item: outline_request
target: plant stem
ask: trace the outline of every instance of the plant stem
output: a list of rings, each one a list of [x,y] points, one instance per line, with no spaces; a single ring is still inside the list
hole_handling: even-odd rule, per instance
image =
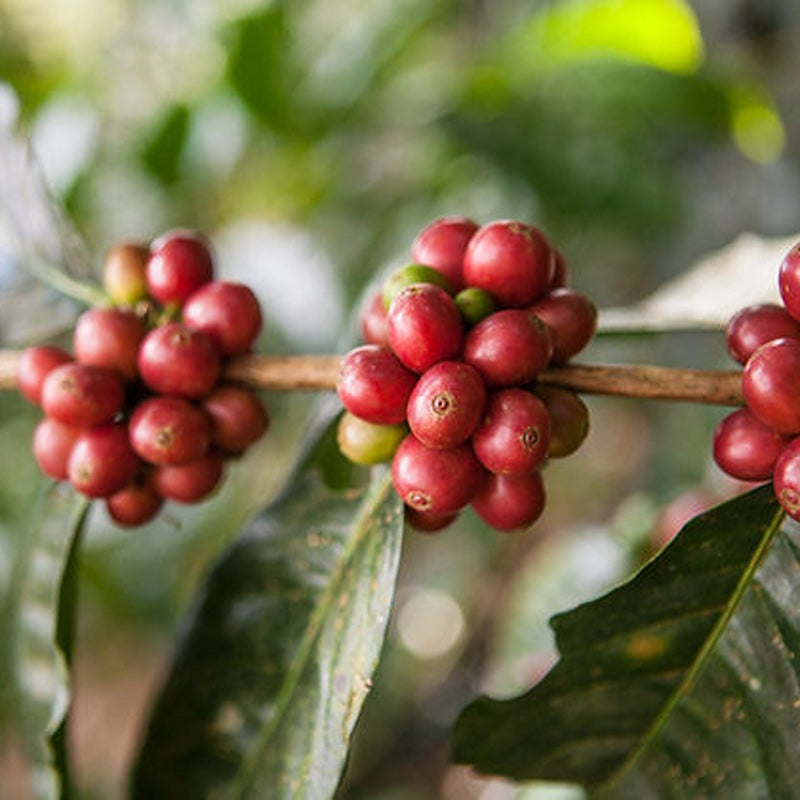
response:
[[[549,368],[540,374],[539,382],[571,389],[582,393],[736,406],[744,404],[740,387],[741,373],[736,370],[703,370],[639,365],[592,365],[571,364]],[[230,363],[226,370],[226,376],[258,388],[274,390],[315,390],[334,389],[341,358],[337,356],[307,356],[267,357],[254,355],[240,358]]]
[[[571,389],[580,393],[734,406],[743,405],[740,383],[741,372],[734,370],[702,370],[642,365],[593,365],[569,364],[547,369],[539,375],[539,383]],[[225,378],[259,389],[276,391],[335,390],[341,357],[336,355],[263,356],[249,355],[232,360],[225,368]],[[0,390],[10,390],[16,388],[15,369],[18,352],[0,349]]]

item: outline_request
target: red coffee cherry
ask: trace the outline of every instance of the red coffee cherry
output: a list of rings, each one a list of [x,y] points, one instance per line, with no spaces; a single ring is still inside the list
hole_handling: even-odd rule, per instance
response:
[[[777,460],[790,437],[782,436],[760,421],[747,408],[741,408],[726,416],[718,425],[715,431],[713,442],[713,457],[718,466],[729,475],[740,480],[751,481],[766,481],[771,478]]]
[[[408,433],[407,428],[402,424],[388,425],[377,425],[366,421],[348,412],[344,412],[337,427],[337,443],[342,454],[355,464],[371,465],[390,461],[400,443]]]
[[[589,411],[585,403],[576,393],[560,387],[537,385],[534,392],[545,404],[550,420],[550,440],[548,457],[553,458],[565,457],[575,452],[587,437],[590,427]]]
[[[741,309],[731,318],[726,331],[726,341],[728,350],[731,356],[740,363],[744,364],[759,347],[777,338],[789,338],[800,339],[800,323],[789,314],[783,306],[767,303],[752,305]]]
[[[567,288],[554,289],[531,306],[529,310],[536,314],[550,329],[553,346],[552,363],[563,364],[580,351],[590,342],[596,331],[597,323],[597,310],[593,302],[586,296]]]
[[[532,471],[538,468],[547,456],[550,440],[550,421],[546,406],[538,397],[521,388],[507,388],[490,393],[482,421],[472,436],[473,449],[479,461],[491,472],[499,474],[518,474]]]
[[[389,344],[387,322],[387,311],[380,292],[375,292],[363,307],[360,318],[360,329],[361,337],[365,343],[378,345],[388,348]]]
[[[34,432],[32,448],[35,460],[44,474],[55,480],[66,480],[68,476],[68,467],[69,457],[76,441],[84,430],[68,426],[46,416],[38,424]]]
[[[114,303],[120,305],[133,305],[147,297],[148,292],[146,268],[150,253],[149,246],[137,241],[121,241],[113,246],[107,253],[104,259],[102,269],[102,278],[104,289]]]
[[[395,489],[407,505],[417,510],[435,515],[453,514],[468,504],[480,487],[485,476],[485,472],[475,457],[469,445],[447,450],[437,450],[426,447],[413,436],[409,434],[398,447],[392,462],[392,476]]]
[[[68,478],[76,490],[92,498],[105,498],[120,490],[133,480],[142,467],[130,444],[127,427],[124,423],[111,423],[95,427],[83,432],[73,445],[68,464]]]
[[[337,391],[343,406],[354,415],[374,424],[398,424],[405,420],[407,402],[418,377],[403,365],[390,350],[374,345],[364,345],[351,351],[342,359],[337,382]]]
[[[786,338],[771,341],[759,348],[748,360],[744,367],[742,375],[742,389],[745,401],[751,412],[765,424],[782,434],[792,434],[800,432],[800,341]]]
[[[150,389],[161,394],[170,394],[193,398],[198,398],[208,394],[216,384],[221,370],[221,361],[218,348],[205,332],[193,330],[180,323],[168,323],[149,332],[142,341],[138,356],[138,368],[141,378]]]
[[[426,226],[415,238],[410,249],[413,261],[433,267],[446,276],[454,290],[458,291],[464,286],[463,269],[463,258],[469,241],[478,229],[478,225],[467,217],[451,216],[438,219]]]
[[[145,524],[153,519],[163,506],[164,499],[152,486],[149,481],[141,480],[132,483],[110,496],[106,500],[106,506],[109,516],[119,525],[125,527],[137,527]]]
[[[464,255],[463,268],[464,282],[468,285],[484,289],[495,297],[502,306],[520,308],[530,305],[547,291],[551,284],[555,268],[555,254],[547,239],[541,231],[530,225],[518,221],[500,220],[485,225],[478,230],[471,239]]]
[[[796,320],[800,320],[800,243],[796,243],[789,251],[780,265],[778,279],[780,295],[789,314]]]
[[[78,363],[105,367],[116,370],[127,381],[134,381],[138,375],[137,361],[139,345],[146,332],[144,323],[136,314],[129,310],[118,308],[106,308],[96,307],[86,311],[78,318],[73,335],[73,350]]]
[[[490,388],[525,384],[534,381],[536,377],[549,363],[552,353],[552,343],[549,328],[531,311],[517,309],[504,309],[488,316],[469,331],[464,342],[463,359],[478,370]]]
[[[21,393],[29,400],[37,405],[41,405],[41,391],[45,379],[54,368],[73,362],[72,356],[61,348],[53,345],[40,345],[28,348],[21,353],[15,366],[17,385]]]
[[[241,453],[262,437],[269,427],[269,417],[266,409],[260,398],[253,392],[243,387],[231,384],[222,384],[215,388],[202,402],[202,408],[210,419],[212,428],[211,441],[221,451],[232,454]]]
[[[550,287],[551,290],[559,288],[563,288],[567,286],[569,282],[569,268],[566,259],[558,249],[553,248],[554,258],[554,271]]]
[[[182,464],[199,458],[205,454],[209,446],[212,428],[211,421],[205,412],[185,399],[177,396],[157,396],[146,399],[135,408],[131,416],[129,425],[131,444],[136,453],[147,462],[154,464]]]
[[[428,533],[438,532],[450,526],[459,517],[459,512],[438,515],[404,506],[404,516],[405,522],[417,531]]]
[[[434,365],[420,377],[409,398],[407,409],[408,424],[413,434],[428,447],[445,449],[455,447],[466,441],[476,428],[481,418],[486,400],[486,388],[482,376],[471,365],[457,361],[443,361]]]
[[[260,333],[263,321],[261,310],[258,300],[250,288],[240,283],[217,281],[206,284],[197,290],[187,299],[182,312],[182,320],[189,328],[206,333],[214,342],[222,355],[229,357],[243,354],[249,351]]]
[[[46,378],[42,386],[41,395],[41,403],[46,415],[72,427],[86,428],[110,421],[122,411],[125,393],[123,381],[117,372],[106,368],[72,363],[67,363],[53,369]]]
[[[403,364],[415,372],[422,373],[437,362],[452,359],[459,355],[463,338],[463,325],[460,313],[452,297],[441,288],[432,284],[414,284],[403,289],[394,299],[388,312],[387,325],[391,348]]]
[[[165,498],[182,503],[194,503],[209,496],[218,486],[223,478],[224,462],[220,454],[215,451],[211,451],[204,456],[196,460],[180,465],[159,466],[152,472],[152,483],[157,492]]]
[[[774,493],[780,504],[790,517],[800,522],[800,438],[793,438],[785,447],[777,461],[775,466],[773,478]]]
[[[482,488],[472,501],[472,506],[476,513],[489,525],[498,530],[506,532],[529,527],[541,516],[546,501],[544,485],[540,471],[515,475],[504,475],[492,474],[488,476]]]
[[[150,295],[162,305],[181,305],[201,286],[213,279],[213,261],[208,242],[196,232],[185,230],[169,231],[152,243],[146,270],[147,285]]]

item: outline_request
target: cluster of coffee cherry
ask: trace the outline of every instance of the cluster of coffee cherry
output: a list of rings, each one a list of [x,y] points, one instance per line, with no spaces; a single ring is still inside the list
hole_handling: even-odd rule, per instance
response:
[[[192,231],[174,230],[150,243],[121,242],[109,251],[103,265],[103,283],[111,304],[88,309],[78,319],[73,333],[72,354],[57,345],[40,345],[23,351],[17,363],[17,383],[22,393],[45,412],[34,433],[33,452],[42,472],[56,480],[67,480],[88,498],[104,498],[111,518],[123,526],[139,526],[156,516],[165,499],[194,504],[212,493],[222,479],[225,459],[240,454],[267,431],[269,416],[259,397],[251,391],[222,379],[226,359],[248,352],[263,327],[258,299],[246,285],[214,279],[213,257],[206,240]]]
[[[393,484],[405,503],[407,520],[419,530],[432,531],[447,527],[468,504],[491,526],[504,531],[527,527],[541,515],[545,500],[541,469],[547,458],[571,454],[588,433],[588,411],[582,400],[570,390],[536,384],[537,376],[550,364],[562,364],[586,346],[595,332],[597,312],[591,300],[567,287],[567,268],[563,258],[539,229],[519,221],[499,220],[480,226],[465,217],[448,217],[434,221],[417,235],[410,250],[413,263],[394,272],[363,309],[360,328],[366,343],[350,351],[342,361],[337,388],[345,410],[338,428],[339,447],[352,461],[366,465],[391,460]]]
[[[738,311],[729,322],[725,336],[729,352],[743,367],[741,384],[745,405],[725,417],[718,425],[714,434],[713,457],[724,472],[739,480],[758,482],[773,480],[777,499],[790,516],[800,520],[800,242],[786,254],[779,268],[778,283],[782,304],[770,303],[752,305]]]

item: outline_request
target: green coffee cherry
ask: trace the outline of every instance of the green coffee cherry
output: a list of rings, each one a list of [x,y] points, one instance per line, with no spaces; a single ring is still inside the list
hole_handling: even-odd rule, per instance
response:
[[[436,285],[452,295],[452,287],[446,276],[433,267],[417,264],[411,264],[398,269],[389,276],[382,287],[382,296],[384,305],[387,310],[395,296],[407,286],[420,283],[428,283]]]
[[[466,324],[471,326],[476,324],[496,310],[497,306],[492,296],[485,290],[475,287],[467,287],[458,293],[455,297],[456,304]]]
[[[404,424],[380,425],[367,422],[346,411],[340,419],[337,431],[337,442],[342,453],[352,462],[364,465],[371,465],[389,461],[407,433],[407,428]]]

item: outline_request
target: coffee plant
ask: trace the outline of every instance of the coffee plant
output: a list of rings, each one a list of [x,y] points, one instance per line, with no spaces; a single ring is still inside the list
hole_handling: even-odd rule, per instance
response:
[[[0,353],[0,385],[41,409],[29,451],[12,457],[35,461],[43,476],[37,504],[26,512],[28,544],[8,580],[13,586],[3,670],[3,723],[17,726],[30,765],[30,794],[42,797],[74,797],[69,730],[69,675],[76,622],[78,572],[90,506],[101,503],[126,536],[174,505],[201,504],[221,486],[227,468],[272,428],[261,391],[319,391],[323,395],[285,484],[217,556],[184,623],[149,715],[129,781],[133,798],[327,798],[335,795],[348,759],[351,739],[382,655],[405,537],[437,535],[470,512],[498,537],[536,537],[550,461],[579,455],[591,423],[583,393],[735,406],[708,439],[715,460],[742,490],[696,515],[632,576],[609,592],[551,619],[559,657],[549,671],[519,695],[502,699],[475,691],[453,717],[450,758],[481,773],[512,780],[574,783],[596,797],[794,797],[800,767],[798,560],[800,507],[800,254],[795,247],[774,267],[783,304],[748,306],[727,326],[727,347],[741,369],[720,370],[573,363],[594,335],[604,335],[593,301],[570,285],[569,267],[557,246],[536,226],[517,220],[435,219],[408,246],[407,265],[391,273],[365,301],[357,319],[362,340],[342,355],[273,355],[256,347],[263,322],[259,300],[247,285],[216,279],[212,244],[194,229],[171,230],[149,242],[120,241],[95,272],[68,259],[66,218],[43,197],[38,207],[47,233],[17,225],[21,266],[42,287],[78,302],[60,311],[71,333]],[[37,177],[22,157],[19,182],[38,191]]]

